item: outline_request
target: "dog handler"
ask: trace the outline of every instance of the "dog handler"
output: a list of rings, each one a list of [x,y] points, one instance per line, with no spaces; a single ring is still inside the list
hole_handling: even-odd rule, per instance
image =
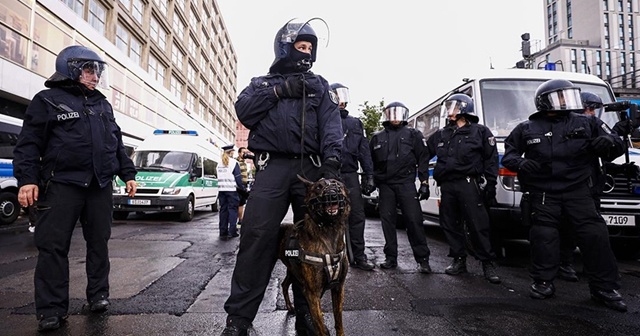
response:
[[[268,75],[253,78],[248,86],[241,92],[235,105],[239,121],[250,130],[248,148],[255,153],[257,170],[253,187],[245,210],[238,254],[232,278],[230,295],[224,306],[228,315],[223,335],[247,335],[264,295],[274,266],[277,260],[279,226],[291,205],[295,222],[304,218],[303,205],[306,187],[296,176],[300,175],[314,181],[320,178],[339,178],[339,173],[343,134],[337,100],[334,95],[329,93],[329,84],[324,78],[309,71],[316,59],[317,47],[317,37],[309,22],[295,23],[290,21],[277,31],[274,43],[275,58]],[[312,323],[307,302],[304,297],[299,283],[294,280],[293,289],[296,314],[295,330],[302,335],[317,335]]]

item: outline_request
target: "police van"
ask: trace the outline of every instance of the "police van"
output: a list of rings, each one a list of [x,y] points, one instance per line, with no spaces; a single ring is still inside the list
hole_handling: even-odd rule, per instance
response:
[[[199,136],[196,131],[182,130],[155,130],[152,136],[146,139],[135,148],[132,158],[138,172],[136,176],[137,190],[134,198],[127,196],[124,182],[117,177],[114,182],[113,199],[114,208],[113,217],[118,220],[126,219],[130,212],[160,212],[175,213],[180,221],[192,221],[196,209],[208,208],[214,211],[218,211],[218,182],[216,169],[221,151],[211,143]]]
[[[17,180],[13,176],[13,151],[22,127],[23,120],[6,115],[0,114],[0,224],[10,224],[16,221],[20,214],[21,208],[17,198],[18,190]]]
[[[504,153],[504,141],[516,125],[525,120],[536,110],[534,102],[535,92],[538,86],[549,79],[564,79],[569,80],[584,91],[595,93],[607,104],[615,101],[615,96],[609,85],[597,77],[592,75],[578,73],[525,69],[506,69],[502,70],[489,70],[485,73],[463,79],[463,83],[451,90],[410,117],[409,125],[421,131],[426,139],[446,124],[446,116],[440,115],[440,104],[452,93],[464,93],[474,98],[474,107],[481,123],[489,127],[496,139],[500,161]],[[640,237],[640,182],[637,177],[631,178],[611,170],[607,175],[610,184],[601,199],[601,213],[606,222],[611,238],[629,238],[636,239]],[[528,227],[522,224],[519,204],[522,195],[516,173],[508,170],[500,164],[497,187],[497,205],[490,208],[493,234],[501,238],[528,238]],[[431,198],[420,202],[427,224],[437,225],[440,201],[440,190],[433,179],[430,179]],[[612,127],[618,120],[618,114],[611,112],[603,112],[598,117]],[[629,161],[640,163],[640,150],[629,147]],[[625,155],[615,159],[615,164],[625,163]],[[431,175],[437,158],[433,158],[430,163]]]

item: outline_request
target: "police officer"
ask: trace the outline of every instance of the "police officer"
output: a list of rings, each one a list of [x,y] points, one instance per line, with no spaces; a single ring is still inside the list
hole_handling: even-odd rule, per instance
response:
[[[350,116],[346,107],[349,101],[349,88],[339,83],[333,83],[331,88],[338,98],[340,112],[344,134],[341,167],[341,177],[348,189],[351,207],[349,218],[349,229],[348,234],[351,246],[353,258],[351,266],[364,270],[373,270],[375,267],[373,263],[369,262],[364,251],[365,247],[364,233],[365,225],[365,218],[363,193],[368,195],[376,189],[373,178],[373,166],[367,140],[364,133],[363,125],[360,119]],[[363,172],[361,184],[358,178],[359,164],[362,168]]]
[[[254,78],[249,85],[241,92],[235,105],[239,121],[250,130],[248,148],[255,153],[257,172],[245,211],[236,266],[233,272],[230,295],[224,306],[228,315],[223,335],[245,335],[255,317],[270,279],[270,275],[277,260],[279,227],[291,204],[295,221],[302,220],[304,216],[304,199],[306,188],[296,175],[312,180],[322,178],[339,178],[341,152],[343,135],[337,99],[331,94],[328,82],[322,77],[309,71],[316,59],[317,37],[309,22],[302,23],[288,22],[277,33],[275,40],[275,60],[271,66],[268,75]],[[315,335],[316,331],[312,324],[308,306],[298,282],[294,280],[293,288],[296,317],[295,327],[299,334]]]
[[[437,160],[433,175],[441,190],[440,222],[450,247],[449,256],[453,258],[453,263],[444,270],[446,274],[455,275],[467,272],[466,261],[466,235],[462,223],[466,223],[475,252],[475,256],[481,261],[485,279],[497,285],[501,281],[497,274],[493,262],[495,256],[490,243],[490,222],[486,206],[495,203],[498,168],[498,157],[495,139],[490,131],[486,126],[478,124],[478,118],[474,110],[472,98],[462,93],[457,93],[448,97],[442,104],[441,115],[449,121],[447,125],[428,138],[428,160],[437,155]]]
[[[109,270],[108,241],[110,237],[112,217],[112,178],[117,174],[126,184],[129,197],[133,197],[136,190],[135,177],[136,171],[124,148],[120,129],[115,121],[112,108],[102,93],[95,88],[100,84],[104,85],[106,64],[96,52],[83,46],[70,46],[63,49],[56,58],[56,71],[44,84],[48,88],[36,94],[27,109],[22,130],[14,151],[14,173],[19,185],[19,201],[23,207],[32,206],[37,201],[37,220],[34,240],[39,252],[34,276],[36,313],[41,331],[57,329],[66,317],[69,305],[68,288],[69,279],[68,258],[69,246],[74,227],[80,218],[87,251],[86,258],[87,284],[86,293],[90,311],[104,312],[109,305]]]
[[[432,273],[429,263],[430,251],[428,247],[423,226],[422,213],[419,200],[429,198],[428,177],[429,172],[428,153],[425,139],[420,131],[406,126],[409,111],[405,105],[399,102],[392,102],[385,107],[383,113],[384,119],[383,123],[384,129],[374,134],[370,142],[370,147],[374,168],[374,180],[379,190],[379,209],[385,241],[384,251],[386,258],[385,262],[378,265],[384,269],[397,268],[397,261],[398,249],[396,227],[397,205],[403,211],[409,242],[412,248],[414,258],[418,264],[418,271],[422,273]],[[416,174],[422,183],[417,193],[415,184]]]
[[[583,110],[579,89],[568,80],[554,79],[545,82],[538,87],[535,94],[535,105],[538,110],[525,121],[516,126],[505,141],[506,151],[501,163],[508,169],[517,172],[521,187],[530,201],[520,203],[532,210],[522,216],[530,216],[532,224],[530,230],[531,258],[530,275],[533,279],[529,294],[534,299],[545,299],[553,296],[555,292],[553,281],[558,271],[560,246],[558,228],[563,218],[567,219],[575,231],[578,245],[583,256],[585,273],[589,279],[589,285],[592,299],[612,309],[623,312],[628,309],[617,290],[620,286],[617,264],[610,246],[606,224],[596,209],[588,183],[592,173],[592,162],[599,157],[610,160],[622,154],[624,148],[621,139],[610,131],[608,127],[598,127],[596,120],[572,112]]]
[[[216,166],[219,191],[219,197],[218,195],[220,209],[219,212],[219,239],[224,240],[234,238],[239,236],[237,225],[238,213],[238,208],[240,200],[240,193],[247,192],[242,180],[241,169],[239,163],[233,159],[234,145],[230,144],[222,147],[223,152],[220,164]]]

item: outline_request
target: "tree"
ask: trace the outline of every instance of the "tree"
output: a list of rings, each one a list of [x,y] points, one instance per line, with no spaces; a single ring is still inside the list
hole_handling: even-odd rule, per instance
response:
[[[369,105],[369,102],[367,101],[360,105],[362,115],[359,119],[362,121],[365,132],[367,138],[370,139],[374,133],[382,128],[380,121],[385,104],[383,98],[378,105]]]

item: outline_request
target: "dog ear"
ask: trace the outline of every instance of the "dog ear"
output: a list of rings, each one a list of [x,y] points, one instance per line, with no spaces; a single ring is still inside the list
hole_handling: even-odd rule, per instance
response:
[[[297,175],[298,179],[304,183],[307,187],[307,188],[315,183],[313,182],[308,180],[298,174]]]

